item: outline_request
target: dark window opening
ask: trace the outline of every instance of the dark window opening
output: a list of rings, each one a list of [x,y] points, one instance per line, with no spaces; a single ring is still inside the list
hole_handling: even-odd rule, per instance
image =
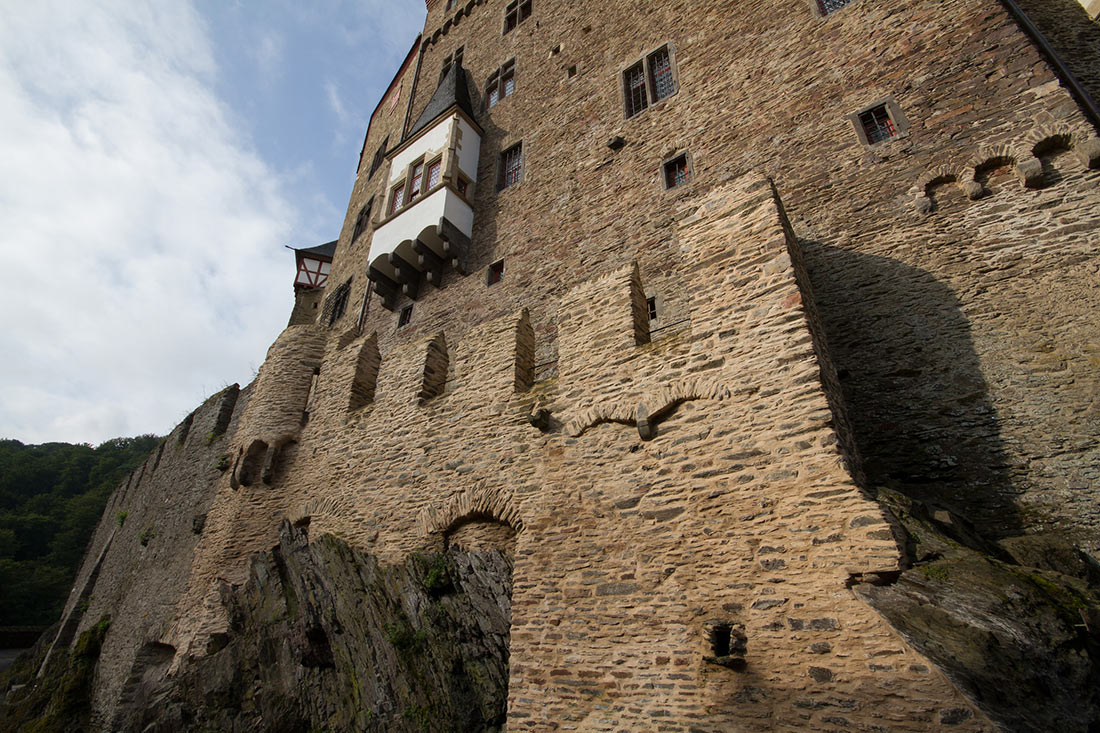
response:
[[[486,108],[492,108],[501,100],[515,92],[515,66],[514,59],[507,62],[490,76],[486,84]]]
[[[498,283],[503,279],[504,267],[504,261],[502,260],[490,265],[487,272],[487,285],[491,286]]]
[[[398,322],[398,326],[399,328],[409,324],[411,321],[413,306],[410,305],[403,308],[400,312]]]
[[[516,28],[521,22],[531,15],[532,9],[532,0],[514,0],[506,6],[504,29],[505,34]]]
[[[817,3],[822,14],[827,15],[832,12],[837,10],[851,2],[851,0],[817,0]]]
[[[368,177],[372,177],[384,160],[385,154],[385,149],[388,142],[388,135],[380,145],[374,156]]]
[[[572,64],[567,70],[567,78],[574,78],[577,74],[577,66]]]
[[[654,296],[646,299],[648,314],[650,320],[657,320],[657,306],[656,297]]]
[[[458,178],[456,186],[459,194],[465,197],[467,192],[468,186],[468,181],[463,178]]]
[[[353,243],[366,230],[369,224],[369,219],[374,200],[373,196],[364,206],[357,216],[352,237]]]
[[[624,104],[625,115],[628,119],[676,93],[677,87],[675,68],[672,51],[669,45],[665,45],[628,67],[623,73]]]
[[[648,62],[654,102],[662,100],[672,95],[675,90],[670,55],[667,47],[663,47],[649,57]]]
[[[731,649],[731,635],[732,627],[728,624],[719,624],[712,627],[710,634],[710,640],[712,651],[714,657],[725,657],[730,655]]]
[[[646,109],[648,106],[643,65],[639,62],[624,73],[624,89],[626,96],[626,116],[630,117]]]
[[[440,84],[453,65],[461,68],[464,51],[464,46],[460,46],[452,53],[445,57],[443,61],[439,79]]]
[[[457,0],[447,0],[445,8],[445,12],[448,12],[454,8]]]
[[[665,187],[668,189],[674,188],[686,184],[690,179],[690,172],[687,161],[686,154],[681,155],[665,163],[664,168]]]
[[[869,144],[874,144],[897,136],[897,130],[884,103],[859,114],[859,119]]]
[[[326,308],[329,310],[328,325],[331,326],[344,315],[350,294],[350,287],[351,281],[350,279],[337,288],[336,292],[331,296],[329,302],[331,306]]]
[[[518,143],[502,152],[501,156],[500,173],[498,184],[498,188],[502,190],[518,183],[522,180],[522,143]]]

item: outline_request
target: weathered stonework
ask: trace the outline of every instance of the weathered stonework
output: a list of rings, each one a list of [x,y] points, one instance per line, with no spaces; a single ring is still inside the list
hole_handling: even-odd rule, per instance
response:
[[[105,722],[140,674],[192,676],[235,633],[226,584],[265,598],[250,558],[279,545],[284,520],[332,535],[394,569],[418,553],[490,552],[511,562],[507,730],[989,729],[1012,726],[1011,698],[981,695],[992,676],[907,623],[926,591],[995,614],[996,603],[920,582],[921,569],[963,546],[996,559],[958,561],[1010,583],[1024,535],[1058,532],[1083,560],[1100,550],[1100,257],[1100,152],[1096,129],[999,1],[853,3],[821,16],[804,0],[658,4],[534,1],[532,14],[505,32],[506,2],[429,0],[426,28],[373,116],[329,282],[355,286],[343,317],[327,318],[318,291],[301,292],[289,325],[217,438],[220,468],[179,487],[136,479],[144,494],[121,488],[97,533],[81,576],[91,614],[71,615],[70,632],[89,627],[103,611],[136,615],[124,640],[109,632],[94,703]],[[462,268],[425,260],[432,277],[383,299],[366,290],[373,227],[416,215],[418,203],[388,215],[389,155],[432,100],[444,60],[460,47],[481,138],[477,180],[463,195],[475,222]],[[128,583],[152,570],[121,545],[112,514],[125,506],[151,523],[157,502],[174,507],[162,520],[175,553],[161,572],[155,612]],[[676,64],[674,93],[625,118],[623,71],[665,46]],[[864,145],[851,118],[885,98],[905,116],[908,135]],[[907,496],[951,542],[914,536],[875,496]],[[1032,627],[1087,650],[1096,640],[1053,611]],[[515,88],[488,109],[484,85],[515,58]],[[523,176],[501,191],[501,153],[522,141]],[[1065,706],[1095,677],[1077,657],[1072,684],[1055,696]],[[670,188],[663,163],[689,154],[688,180]],[[191,442],[217,410],[205,405],[188,424]],[[298,700],[296,712],[318,726],[323,708]],[[1052,653],[1039,677],[1050,685],[1063,658]],[[1030,600],[1050,578],[1026,573]],[[1029,724],[1048,725],[1058,712],[1039,710]],[[367,203],[373,224],[352,239]],[[450,177],[457,144],[440,161]],[[1081,721],[1097,703],[1081,696]],[[499,283],[486,269],[504,259]],[[1072,595],[1085,614],[1093,599]],[[423,231],[451,231],[434,220]]]

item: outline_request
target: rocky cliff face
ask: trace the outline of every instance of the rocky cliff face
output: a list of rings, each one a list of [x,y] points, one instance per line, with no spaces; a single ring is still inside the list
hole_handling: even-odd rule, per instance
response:
[[[278,547],[254,559],[248,582],[240,588],[222,587],[231,622],[230,632],[214,639],[209,657],[189,658],[168,675],[174,649],[149,646],[137,658],[111,730],[176,731],[185,729],[224,730],[276,730],[493,731],[503,726],[507,691],[511,561],[499,552],[451,550],[445,554],[411,556],[404,565],[380,567],[376,560],[328,534],[309,543],[306,528],[283,524]]]

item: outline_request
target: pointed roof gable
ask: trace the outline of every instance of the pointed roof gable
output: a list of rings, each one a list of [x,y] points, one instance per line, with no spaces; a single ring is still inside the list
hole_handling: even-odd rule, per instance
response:
[[[461,65],[453,65],[441,81],[434,94],[422,113],[406,135],[406,139],[411,138],[453,107],[458,106],[471,120],[475,120],[469,88],[468,73]]]

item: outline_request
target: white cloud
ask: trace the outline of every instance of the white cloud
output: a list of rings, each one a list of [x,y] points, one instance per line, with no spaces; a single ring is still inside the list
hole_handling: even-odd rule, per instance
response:
[[[212,89],[216,67],[204,25],[189,4],[173,0],[142,5],[122,0],[72,3],[40,0],[7,5],[0,29],[0,248],[8,274],[0,293],[0,436],[31,442],[54,440],[97,442],[113,436],[167,431],[208,393],[231,381],[245,382],[284,322],[291,306],[291,260],[284,248],[300,215],[285,197],[282,178],[258,157]]]

